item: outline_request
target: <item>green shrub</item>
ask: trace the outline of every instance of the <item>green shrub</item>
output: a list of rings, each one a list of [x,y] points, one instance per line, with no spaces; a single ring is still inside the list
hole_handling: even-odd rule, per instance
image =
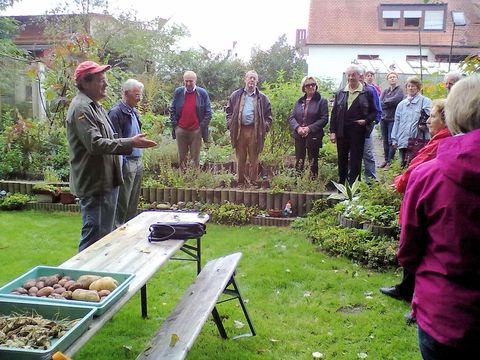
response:
[[[336,222],[337,204],[335,208],[328,207],[326,210],[320,213],[313,211],[305,218],[297,220],[293,223],[292,227],[304,231],[309,239],[321,249],[327,253],[334,256],[344,256],[369,268],[378,269],[383,269],[397,266],[395,254],[398,243],[397,237],[378,236],[374,236],[369,232],[365,230],[338,227]],[[323,203],[322,207],[328,205]]]
[[[24,194],[16,193],[8,193],[7,195],[1,198],[0,199],[0,209],[3,210],[18,210],[23,209],[30,200],[30,196]]]
[[[228,201],[220,205],[212,204],[207,204],[202,207],[202,211],[209,212],[212,216],[212,221],[215,223],[229,225],[244,225],[250,223],[252,217],[258,214],[258,209],[255,207],[248,207],[243,204],[238,204],[230,203]]]

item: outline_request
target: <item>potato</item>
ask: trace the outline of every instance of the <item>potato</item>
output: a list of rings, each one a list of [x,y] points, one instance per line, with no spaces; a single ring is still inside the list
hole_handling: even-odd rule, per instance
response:
[[[39,289],[40,289],[46,286],[44,281],[39,281],[41,280],[37,281],[35,286]]]
[[[38,288],[34,286],[33,286],[29,288],[28,291],[29,295],[34,296],[36,296],[37,292],[38,292]]]
[[[38,290],[36,294],[37,297],[44,297],[48,296],[52,294],[54,290],[53,287],[47,286],[40,289]]]
[[[85,289],[89,289],[89,286],[95,281],[101,278],[101,276],[93,275],[81,275],[77,280],[77,282],[82,284],[82,288]]]
[[[44,281],[49,277],[47,276],[41,276],[35,280],[39,281]]]
[[[118,287],[118,283],[117,280],[116,280],[111,277],[102,277],[91,284],[89,288],[91,290],[96,290],[98,291],[103,290],[107,290],[112,291]]]
[[[19,288],[14,288],[16,289],[12,290],[12,294],[14,292],[16,292],[20,294],[28,294],[28,290],[26,290],[26,289],[22,287],[17,287]]]
[[[66,299],[71,299],[72,297],[72,291],[66,291],[60,295]]]
[[[62,286],[63,287],[64,287],[65,283],[70,280],[72,279],[69,277],[64,277],[58,281],[58,285]]]
[[[95,302],[99,302],[100,298],[97,292],[98,291],[90,290],[78,289],[72,292],[72,299],[75,300],[86,301]]]
[[[66,289],[70,291],[75,291],[77,289],[84,289],[83,284],[79,282],[75,282],[72,284],[67,288]]]
[[[65,288],[61,287],[57,287],[56,289],[55,287],[53,293],[60,294],[64,293],[66,290]]]
[[[65,288],[68,290],[70,287],[71,286],[76,283],[75,282],[74,280],[69,280],[65,282],[63,286]]]
[[[49,295],[48,298],[59,299],[65,299],[61,294],[55,293],[53,293]]]
[[[102,298],[107,296],[112,292],[108,290],[101,290],[99,291],[98,292],[99,296]]]
[[[53,285],[58,283],[60,277],[57,273],[56,275],[49,276],[45,281],[45,286],[49,286],[49,287],[53,286]]]
[[[23,285],[23,289],[24,287],[27,291],[28,290],[32,287],[36,286],[36,282],[38,282],[34,279],[29,279],[31,280],[27,280]]]

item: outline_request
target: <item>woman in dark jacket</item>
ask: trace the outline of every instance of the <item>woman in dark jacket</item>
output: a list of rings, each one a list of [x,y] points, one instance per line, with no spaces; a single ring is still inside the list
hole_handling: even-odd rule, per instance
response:
[[[324,135],[323,129],[328,122],[328,103],[326,99],[322,98],[318,91],[318,84],[316,79],[311,76],[305,76],[301,83],[301,89],[305,94],[296,102],[291,115],[288,120],[290,126],[292,130],[295,143],[296,169],[299,172],[303,171],[306,153],[308,155],[308,159],[310,163],[310,170],[312,178],[318,176],[318,164],[319,150],[322,146],[322,139]]]
[[[384,162],[378,167],[382,168],[387,167],[391,164],[395,154],[395,149],[391,145],[391,135],[395,116],[395,112],[398,105],[404,98],[404,93],[401,87],[398,83],[398,73],[390,71],[386,77],[390,86],[382,93],[380,100],[382,108],[381,131],[383,140],[384,156]]]

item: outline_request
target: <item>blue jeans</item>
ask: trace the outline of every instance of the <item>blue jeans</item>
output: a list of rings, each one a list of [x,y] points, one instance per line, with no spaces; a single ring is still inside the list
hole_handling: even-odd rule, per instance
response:
[[[472,348],[457,348],[446,345],[439,342],[434,339],[418,326],[418,335],[420,351],[424,360],[433,360],[470,359],[478,359],[480,354],[479,355],[478,345],[475,349],[472,345]]]
[[[386,121],[381,121],[380,124],[381,128],[381,132],[383,141],[384,155],[385,162],[390,162],[393,160],[395,153],[396,150],[391,146],[391,135],[394,123],[394,121],[384,122]]]
[[[370,179],[377,180],[376,174],[376,170],[374,153],[373,144],[373,140],[372,138],[373,134],[369,134],[371,136],[365,139],[363,156],[365,180],[367,184],[370,184]]]
[[[85,249],[106,235],[113,231],[115,215],[117,204],[119,187],[115,187],[112,191],[98,195],[89,196],[80,198],[80,208],[82,219],[82,224],[81,237],[79,245],[79,252]]]

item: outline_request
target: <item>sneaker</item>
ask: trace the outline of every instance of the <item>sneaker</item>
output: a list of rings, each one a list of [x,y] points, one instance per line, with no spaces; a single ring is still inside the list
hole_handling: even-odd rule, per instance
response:
[[[378,168],[384,168],[390,163],[386,161],[384,162],[380,165],[379,164]]]

